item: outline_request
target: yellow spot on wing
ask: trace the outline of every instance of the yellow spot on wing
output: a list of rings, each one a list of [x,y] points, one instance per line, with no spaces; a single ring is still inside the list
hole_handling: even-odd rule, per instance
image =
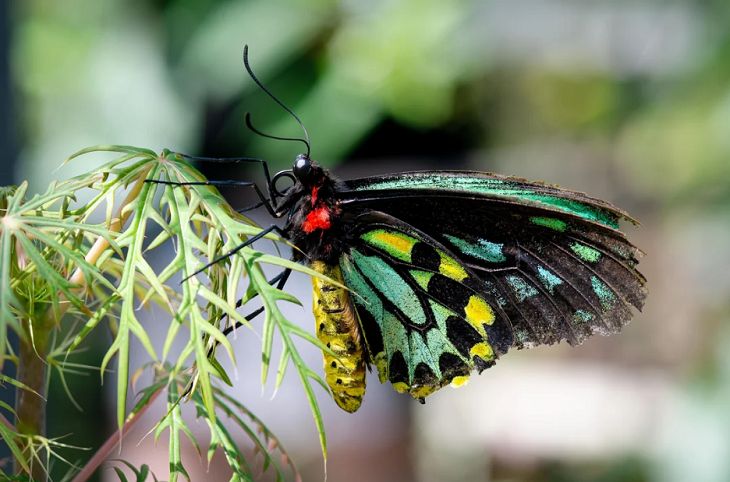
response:
[[[385,250],[389,254],[397,258],[407,262],[411,262],[411,251],[417,240],[409,236],[399,233],[391,232],[383,230],[375,230],[363,235],[363,238],[375,246]]]
[[[386,351],[382,351],[375,356],[373,361],[377,369],[380,383],[385,383],[388,379],[388,365]]]
[[[392,384],[394,389],[398,392],[400,393],[404,393],[410,389],[410,388],[406,383],[402,382],[397,382]]]
[[[458,377],[454,377],[451,383],[451,387],[457,388],[461,387],[467,384],[469,380],[469,376],[456,376]]]
[[[479,296],[474,295],[470,297],[468,305],[464,309],[466,316],[466,320],[479,331],[482,335],[486,335],[486,334],[482,326],[482,324],[492,325],[495,319],[494,313],[491,307]]]
[[[436,391],[440,387],[428,386],[430,385],[425,385],[420,387],[411,389],[410,393],[414,398],[419,399],[424,398],[430,395]]]
[[[471,348],[470,352],[472,356],[477,356],[485,360],[489,361],[494,359],[494,354],[492,348],[488,344],[484,343],[478,343]]]
[[[439,272],[443,275],[460,282],[467,278],[468,275],[464,268],[460,265],[452,258],[448,256],[444,253],[440,251],[437,251],[441,258],[441,262],[439,268]]]

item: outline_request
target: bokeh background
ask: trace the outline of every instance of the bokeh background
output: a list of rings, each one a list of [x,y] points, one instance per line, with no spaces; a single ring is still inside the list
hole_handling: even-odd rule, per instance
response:
[[[590,340],[580,347],[557,346],[512,353],[461,390],[443,389],[422,406],[371,378],[364,405],[354,416],[342,412],[319,391],[329,442],[328,481],[674,482],[730,480],[730,114],[730,5],[727,1],[583,0],[63,0],[0,0],[0,183],[30,182],[32,191],[97,166],[101,158],[80,159],[56,171],[67,155],[91,144],[126,144],[217,157],[248,156],[266,158],[273,170],[288,168],[302,145],[259,138],[245,128],[246,111],[260,130],[278,136],[300,136],[299,125],[248,79],[241,58],[244,43],[250,46],[250,61],[259,78],[303,119],[312,139],[312,156],[345,178],[411,169],[458,168],[500,172],[558,184],[615,202],[643,223],[642,229],[625,225],[631,239],[647,253],[639,268],[649,279],[650,294],[644,311],[618,336]],[[322,480],[323,468],[315,428],[298,380],[292,374],[272,400],[273,382],[260,389],[260,341],[241,331],[235,345],[240,347],[235,394],[278,434],[307,480]],[[98,388],[98,375],[74,378],[72,388],[85,412],[76,410],[52,381],[49,435],[71,434],[64,442],[97,448],[113,431],[113,382]],[[125,442],[120,458],[150,465],[160,479],[168,478],[166,442],[138,441],[164,411],[161,405]],[[194,480],[228,481],[224,458],[216,456],[208,467],[187,443],[186,464]],[[262,180],[258,168],[202,167],[214,179]],[[295,276],[288,287],[308,308],[312,292],[307,277]],[[88,363],[98,362],[110,340],[101,330],[86,355]],[[310,310],[289,306],[287,314],[307,327],[314,326]],[[255,201],[247,192],[224,192],[238,208]],[[322,360],[314,347],[301,344],[309,364],[319,369]],[[146,328],[164,333],[168,320],[152,314]],[[87,452],[66,453],[71,460],[85,460]],[[204,444],[206,429],[191,423]],[[108,468],[101,474],[107,481],[117,478]],[[136,351],[139,365],[147,361],[143,350]],[[271,224],[263,212],[256,219],[264,225]],[[0,395],[12,399],[12,392],[2,387]],[[57,463],[56,478],[66,470]]]

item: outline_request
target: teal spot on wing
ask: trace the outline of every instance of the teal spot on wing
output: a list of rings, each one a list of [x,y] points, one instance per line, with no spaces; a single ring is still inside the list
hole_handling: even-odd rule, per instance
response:
[[[519,344],[523,344],[529,340],[529,335],[527,331],[525,330],[517,330],[515,334],[515,341]]]
[[[389,365],[392,358],[395,353],[400,351],[408,364],[410,357],[410,351],[406,329],[400,321],[389,311],[385,311],[381,328],[385,349]]]
[[[457,237],[449,235],[445,235],[446,238],[463,253],[476,258],[495,263],[506,261],[506,258],[502,252],[503,244],[493,243],[483,239],[479,238],[475,245],[469,242]]]
[[[586,219],[593,221],[599,222],[615,229],[619,229],[618,216],[607,211],[587,204],[572,200],[544,195],[533,196],[534,199],[544,204],[548,204]]]
[[[506,306],[507,302],[502,295],[502,294],[495,286],[491,281],[487,280],[483,280],[484,285],[487,287],[487,292],[489,293],[499,302],[500,306]]]
[[[439,329],[445,333],[447,332],[446,320],[451,316],[458,316],[454,312],[437,302],[433,300],[429,300],[430,307],[439,328]]]
[[[527,298],[535,295],[539,292],[532,286],[527,283],[523,278],[513,275],[505,277],[512,288],[519,303],[523,302]]]
[[[612,251],[619,255],[620,256],[625,259],[631,259],[631,253],[626,250],[621,246],[617,244],[615,244],[610,247]]]
[[[592,320],[595,316],[591,313],[583,310],[577,310],[573,316],[573,324],[579,324],[586,323]]]
[[[576,255],[577,255],[583,260],[589,262],[596,262],[601,258],[601,253],[597,250],[585,245],[578,243],[573,243],[570,247]]]
[[[419,300],[415,293],[411,288],[391,266],[381,258],[364,256],[356,250],[352,250],[352,255],[356,265],[362,272],[364,276],[372,281],[379,291],[405,314],[415,323],[423,325],[426,321],[426,316]]]
[[[419,285],[424,291],[428,291],[428,284],[435,273],[417,270],[411,270],[410,273],[413,278]]]
[[[438,361],[443,353],[450,353],[460,358],[470,366],[472,361],[468,358],[463,356],[460,353],[447,337],[446,332],[435,328],[428,331],[426,335],[426,341],[434,359],[438,362]]]
[[[472,367],[472,360],[468,357],[464,357],[454,346],[447,336],[447,327],[446,322],[449,317],[458,316],[454,312],[433,300],[429,300],[430,307],[436,321],[438,329],[434,328],[428,331],[426,335],[428,345],[435,359],[439,361],[441,354],[447,352],[459,357],[468,365]]]
[[[615,296],[613,292],[601,281],[595,275],[591,279],[592,287],[594,292],[600,300],[604,313],[610,309],[611,305],[615,300]]]
[[[531,217],[530,221],[534,224],[546,227],[560,232],[564,232],[567,228],[567,224],[563,221],[558,219],[545,217]]]
[[[465,191],[494,196],[505,196],[514,197],[531,204],[544,204],[581,217],[585,219],[595,221],[617,229],[618,225],[618,216],[614,213],[591,204],[521,187],[515,187],[516,183],[510,180],[488,179],[476,176],[454,176],[438,174],[411,176],[391,180],[377,181],[357,187],[357,190],[415,189],[450,190]]]
[[[421,333],[417,331],[412,331],[409,338],[410,344],[410,359],[406,359],[409,370],[409,380],[410,384],[413,384],[415,370],[419,363],[424,362],[439,379],[443,378],[441,372],[438,366],[438,360],[434,360],[434,358],[429,347],[425,344]]]
[[[367,190],[410,189],[445,189],[487,193],[498,190],[506,183],[502,180],[492,179],[487,179],[476,177],[470,177],[446,176],[437,174],[423,176],[407,177],[385,181],[376,181],[372,183],[358,187],[357,190]]]
[[[347,286],[354,291],[353,300],[360,305],[364,306],[378,322],[380,325],[382,322],[384,308],[381,300],[377,293],[373,291],[366,281],[349,261],[348,257],[342,256],[340,259],[343,277]]]
[[[554,294],[554,290],[555,286],[562,284],[563,282],[558,276],[541,266],[538,266],[538,273],[537,277],[541,282],[548,290],[550,294]]]
[[[377,293],[372,289],[350,261],[347,256],[341,256],[340,264],[345,284],[354,292],[352,296],[355,303],[369,312],[378,325],[383,339],[383,346],[387,362],[384,366],[379,366],[379,374],[381,382],[388,379],[388,369],[390,360],[396,351],[402,351],[405,357],[408,352],[408,346],[405,328],[391,313],[385,311],[381,300]],[[372,353],[373,358],[379,353]]]

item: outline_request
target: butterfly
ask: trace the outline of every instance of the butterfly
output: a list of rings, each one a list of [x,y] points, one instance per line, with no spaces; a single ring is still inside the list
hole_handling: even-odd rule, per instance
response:
[[[337,405],[350,413],[360,408],[366,388],[366,370],[375,365],[381,383],[389,381],[397,392],[407,392],[420,401],[446,385],[464,386],[474,369],[481,373],[510,350],[566,342],[576,346],[592,335],[617,333],[633,317],[632,307],[641,310],[647,295],[646,279],[637,269],[639,251],[618,228],[621,220],[637,223],[625,212],[607,202],[549,184],[509,176],[471,171],[415,171],[341,181],[309,156],[309,138],[300,120],[256,79],[248,64],[246,47],[243,60],[251,78],[301,124],[306,136],[307,153],[296,157],[292,169],[270,176],[264,160],[265,193],[250,182],[262,200],[252,208],[265,206],[273,217],[287,219],[283,229],[275,224],[242,244],[246,246],[274,230],[294,244],[293,257],[336,283],[313,278],[313,308],[318,338],[331,352],[323,352],[326,380]],[[275,185],[283,176],[293,181],[290,187],[280,192]],[[282,288],[289,271],[276,278]]]

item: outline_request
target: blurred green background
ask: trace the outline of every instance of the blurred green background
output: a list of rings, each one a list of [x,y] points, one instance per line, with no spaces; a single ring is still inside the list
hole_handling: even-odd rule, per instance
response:
[[[726,1],[586,0],[228,0],[0,0],[0,180],[5,184],[29,179],[32,190],[43,191],[49,182],[92,169],[99,159],[82,159],[55,171],[70,153],[94,144],[126,144],[217,157],[249,156],[266,159],[273,170],[288,168],[302,145],[256,137],[244,125],[246,111],[260,130],[277,136],[301,136],[300,126],[247,78],[241,59],[244,43],[250,46],[250,62],[259,79],[302,118],[311,136],[313,157],[345,178],[411,169],[458,168],[500,172],[551,182],[607,199],[633,214],[645,227],[624,226],[632,240],[648,254],[639,266],[649,280],[650,295],[644,311],[617,337],[590,340],[580,347],[546,347],[510,354],[464,389],[444,389],[422,406],[371,379],[363,408],[355,415],[343,414],[320,392],[330,445],[327,480],[336,481],[670,482],[730,480],[730,108],[730,4]],[[270,403],[271,386],[260,396],[258,339],[239,337],[242,352],[235,395],[256,410],[284,442],[308,480],[322,480],[322,466],[314,426],[297,380],[291,379]],[[50,436],[74,432],[68,443],[97,447],[113,430],[102,409],[112,406],[113,394],[97,390],[95,374],[73,387],[85,413],[68,404],[51,414]],[[131,434],[120,457],[148,464],[162,480],[168,476],[166,444],[136,443],[162,413],[161,407],[138,436]],[[223,457],[214,458],[209,473],[189,445],[188,468],[195,480],[228,480]],[[261,180],[258,168],[201,169],[216,179]],[[309,280],[295,277],[290,289],[309,307]],[[254,202],[247,192],[226,191],[236,207]],[[291,309],[290,316],[309,328],[313,322],[309,310]],[[101,336],[87,357],[98,360],[109,340]],[[312,366],[320,367],[320,354],[304,344]],[[53,391],[48,402],[65,403],[64,393]]]

